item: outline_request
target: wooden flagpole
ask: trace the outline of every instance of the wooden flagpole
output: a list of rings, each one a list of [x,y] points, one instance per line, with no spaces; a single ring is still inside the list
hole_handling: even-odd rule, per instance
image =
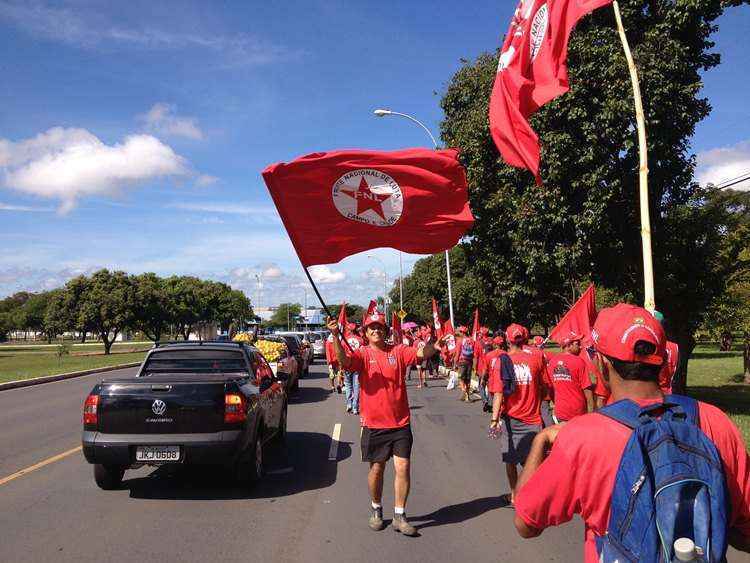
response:
[[[648,165],[645,120],[637,70],[632,55],[623,26],[619,6],[617,0],[613,0],[613,7],[619,35],[622,43],[630,74],[633,90],[635,105],[639,147],[639,182],[641,229],[644,281],[644,307],[652,313],[655,309],[654,280],[652,253],[648,183]]]
[[[309,272],[306,266],[302,264],[305,273],[314,291],[327,315],[328,318],[333,318],[332,314],[322,297]],[[339,340],[344,343],[352,355],[354,352],[351,346],[343,334],[345,327],[339,334]]]

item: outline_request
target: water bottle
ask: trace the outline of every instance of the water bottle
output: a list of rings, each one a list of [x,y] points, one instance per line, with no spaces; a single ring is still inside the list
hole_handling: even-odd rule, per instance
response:
[[[674,543],[674,557],[672,560],[673,563],[705,563],[706,560],[703,557],[703,550],[695,545],[693,541],[689,538],[679,538]]]

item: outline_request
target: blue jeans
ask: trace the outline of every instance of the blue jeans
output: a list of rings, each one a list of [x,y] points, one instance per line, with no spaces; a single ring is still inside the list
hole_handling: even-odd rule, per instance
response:
[[[355,412],[359,412],[359,392],[360,390],[358,378],[358,373],[352,372],[344,371],[344,386],[347,408],[351,408]]]
[[[491,396],[488,392],[487,387],[487,381],[481,381],[480,379],[479,392],[484,404],[491,404],[492,400]]]

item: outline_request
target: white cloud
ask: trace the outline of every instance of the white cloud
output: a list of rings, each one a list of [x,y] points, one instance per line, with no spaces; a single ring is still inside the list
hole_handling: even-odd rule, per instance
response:
[[[344,272],[331,270],[328,266],[320,265],[309,267],[309,273],[314,281],[323,284],[337,283],[342,281],[346,278],[346,274]]]
[[[718,148],[702,152],[697,155],[697,165],[696,178],[699,183],[704,185],[710,183],[717,185],[721,183],[750,173],[750,141],[744,141],[732,146]],[[743,190],[750,190],[750,179],[732,186],[732,189]]]
[[[195,140],[202,140],[204,137],[204,133],[197,124],[195,119],[190,117],[177,116],[175,106],[164,103],[155,103],[146,114],[139,116],[139,120],[143,122],[150,131],[166,135],[173,136],[183,137]],[[210,175],[204,178],[211,179]],[[198,182],[202,179],[199,177]]]
[[[63,7],[49,7],[33,1],[12,2],[0,0],[0,20],[4,20],[35,37],[86,49],[112,50],[119,48],[131,48],[151,50],[167,50],[194,49],[221,57],[221,65],[226,67],[268,64],[297,55],[287,49],[246,33],[227,36],[213,31],[191,32],[170,31],[152,27],[123,27],[119,22],[109,21],[100,13],[82,9],[78,11]]]
[[[122,143],[107,145],[91,133],[83,129],[55,127],[30,139],[14,142],[0,138],[0,167],[4,173],[2,182],[5,186],[29,194],[60,201],[60,212],[65,213],[74,208],[79,198],[92,195],[113,195],[126,188],[159,178],[183,176],[192,174],[187,161],[162,142],[150,135],[133,135],[126,137]]]
[[[275,208],[271,206],[258,205],[226,202],[198,202],[194,203],[184,202],[176,202],[167,205],[168,208],[201,213],[211,213],[246,216],[250,216],[262,222],[276,223],[280,223],[280,219]]]
[[[0,202],[0,211],[6,211],[29,212],[51,212],[55,210],[51,208],[41,207],[23,206],[7,204]]]
[[[209,175],[204,174],[200,174],[196,179],[195,184],[199,187],[206,187],[214,184],[218,182],[219,178]]]
[[[270,279],[274,279],[279,278],[283,276],[283,272],[279,267],[275,266],[271,266],[263,270],[262,274],[263,278]]]

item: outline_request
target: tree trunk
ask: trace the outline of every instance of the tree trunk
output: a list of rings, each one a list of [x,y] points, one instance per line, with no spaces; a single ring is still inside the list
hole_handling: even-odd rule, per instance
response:
[[[109,340],[109,334],[103,332],[101,335],[102,340],[104,344],[105,350],[105,355],[109,355],[111,351],[112,343],[113,345],[114,338],[114,336],[112,340]]]
[[[86,342],[87,335],[87,331],[83,330],[85,331],[82,331],[80,343],[83,344]]]
[[[745,334],[743,355],[744,375],[744,382],[750,384],[750,332]]]
[[[190,330],[190,325],[184,325],[180,327],[180,330],[181,334],[186,342],[189,338]]]
[[[692,334],[688,333],[675,334],[675,341],[679,347],[679,360],[676,372],[673,379],[672,387],[672,391],[677,394],[685,394],[687,387],[687,374],[688,362],[696,344],[696,342]]]

